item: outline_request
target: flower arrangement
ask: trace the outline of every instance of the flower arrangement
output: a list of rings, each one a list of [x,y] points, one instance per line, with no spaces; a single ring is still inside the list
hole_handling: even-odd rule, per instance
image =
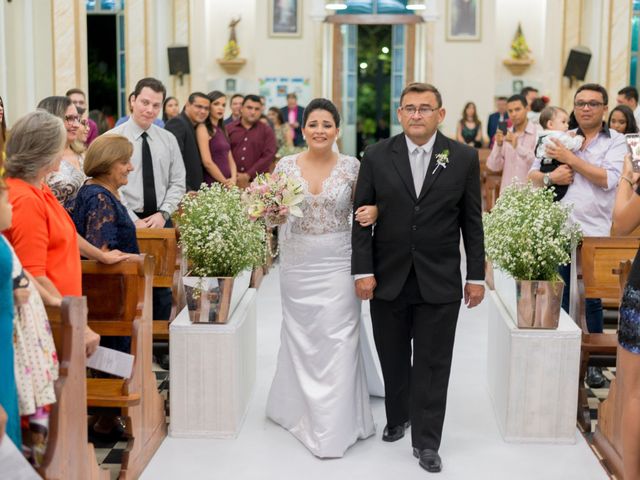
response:
[[[569,225],[568,218],[571,208],[553,201],[554,194],[551,189],[535,189],[531,183],[525,185],[511,185],[503,191],[491,212],[485,214],[483,219],[487,257],[492,261],[494,265],[514,278],[520,280],[555,281],[559,279],[558,266],[569,264],[571,248],[581,239],[581,232],[578,225]]]
[[[236,59],[240,55],[240,50],[238,45],[235,40],[230,40],[225,46],[223,52],[223,58],[228,61]]]
[[[253,222],[247,217],[239,189],[235,188],[229,189],[218,183],[208,186],[204,186],[195,194],[188,194],[183,197],[180,211],[175,217],[180,236],[179,243],[188,261],[191,275],[203,277],[234,277],[244,270],[262,265],[265,260],[265,232],[263,227]]]
[[[283,174],[271,174],[267,173],[258,175],[245,191],[242,197],[249,218],[254,221],[262,219],[268,228],[285,223],[288,216],[302,217],[302,211],[298,205],[304,200],[303,188],[299,182]]]
[[[519,59],[521,60],[528,59],[531,52],[525,38],[520,24],[518,24],[518,28],[515,35],[511,45],[511,50],[510,54],[513,59]]]

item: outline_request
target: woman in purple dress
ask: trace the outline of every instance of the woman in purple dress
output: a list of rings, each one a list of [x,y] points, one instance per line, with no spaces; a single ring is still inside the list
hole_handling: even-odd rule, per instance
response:
[[[208,95],[211,101],[210,114],[206,121],[198,126],[196,130],[196,135],[204,170],[204,180],[209,186],[214,182],[218,182],[230,187],[235,186],[237,181],[237,168],[231,152],[230,143],[224,125],[224,115],[226,104],[226,96],[221,91],[212,91]]]

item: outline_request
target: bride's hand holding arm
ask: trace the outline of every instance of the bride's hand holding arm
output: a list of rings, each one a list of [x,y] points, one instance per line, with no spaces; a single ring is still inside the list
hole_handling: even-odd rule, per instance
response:
[[[376,205],[363,205],[356,210],[355,215],[355,220],[363,227],[367,227],[374,224],[376,222],[378,215],[378,209]]]

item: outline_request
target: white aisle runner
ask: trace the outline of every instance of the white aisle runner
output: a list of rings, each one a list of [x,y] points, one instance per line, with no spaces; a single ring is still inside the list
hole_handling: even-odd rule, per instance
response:
[[[409,435],[395,443],[383,443],[380,438],[385,422],[383,399],[373,397],[372,402],[377,429],[376,435],[351,447],[342,459],[320,460],[314,457],[288,432],[265,418],[265,404],[276,363],[281,318],[278,272],[276,267],[264,280],[258,299],[258,365],[256,386],[245,423],[238,438],[234,440],[196,440],[167,438],[142,476],[143,480],[183,479],[284,480],[321,480],[394,479],[481,480],[592,480],[608,478],[580,434],[574,446],[504,444],[497,428],[486,382],[486,361],[487,331],[486,304],[469,311],[463,306],[458,325],[443,442],[440,452],[443,459],[444,471],[434,476],[421,469],[412,455]]]

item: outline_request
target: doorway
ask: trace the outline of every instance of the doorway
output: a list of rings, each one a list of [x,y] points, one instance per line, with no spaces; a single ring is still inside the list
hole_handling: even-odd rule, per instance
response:
[[[89,90],[90,108],[102,111],[106,117],[118,115],[117,53],[116,28],[116,14],[96,14],[87,16],[87,45]]]
[[[360,159],[366,146],[390,136],[391,110],[392,25],[359,25],[357,35],[357,56],[358,70],[357,99],[356,156]]]

